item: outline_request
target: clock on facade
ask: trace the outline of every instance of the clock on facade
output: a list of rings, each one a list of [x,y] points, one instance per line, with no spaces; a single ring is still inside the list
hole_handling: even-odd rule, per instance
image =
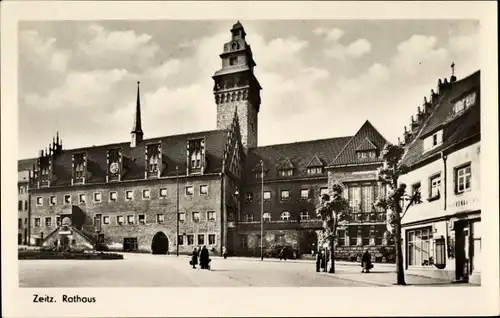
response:
[[[113,162],[110,166],[110,171],[113,175],[114,174],[118,173],[119,169],[119,166],[117,162]]]

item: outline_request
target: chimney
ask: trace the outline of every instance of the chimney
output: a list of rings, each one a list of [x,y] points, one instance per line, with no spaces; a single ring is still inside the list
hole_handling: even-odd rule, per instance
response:
[[[450,78],[450,83],[452,83],[456,82],[457,79],[454,73],[455,69],[455,65],[454,62],[451,64],[452,74]]]

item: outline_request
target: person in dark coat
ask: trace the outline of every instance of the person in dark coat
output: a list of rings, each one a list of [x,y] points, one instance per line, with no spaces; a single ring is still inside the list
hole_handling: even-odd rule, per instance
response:
[[[205,245],[203,247],[200,254],[200,265],[202,269],[208,269],[209,259],[209,252]]]
[[[366,249],[362,257],[362,261],[361,263],[362,269],[362,273],[369,273],[370,269],[373,267],[371,261],[371,256],[368,251]]]
[[[316,255],[316,272],[320,272],[321,266],[322,266],[322,262],[323,258],[322,251],[318,251],[318,253]]]
[[[285,251],[286,252],[284,247],[280,250],[279,255],[279,259],[282,260],[284,259],[286,262],[286,255]]]
[[[222,251],[222,253],[225,260],[227,257],[227,253],[228,255],[226,247],[224,245]]]
[[[196,248],[196,246],[193,250],[191,259],[190,263],[194,269],[195,267],[196,269],[196,265],[198,264],[198,252]]]

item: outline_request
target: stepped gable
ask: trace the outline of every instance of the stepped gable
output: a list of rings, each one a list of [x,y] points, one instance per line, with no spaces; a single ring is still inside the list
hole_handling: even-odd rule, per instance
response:
[[[280,144],[260,147],[250,149],[247,156],[245,173],[246,175],[246,180],[251,181],[254,179],[253,172],[260,168],[260,161],[264,160],[264,170],[268,172],[266,176],[266,180],[284,179],[278,176],[278,168],[287,158],[293,166],[294,170],[292,178],[309,177],[307,174],[307,169],[312,157],[316,155],[318,159],[324,162],[331,162],[345,145],[352,137],[339,137],[334,138],[308,141],[284,144]]]
[[[462,97],[470,91],[476,89],[479,93],[480,79],[480,70],[465,78],[451,84],[451,87],[443,92],[439,104],[435,108],[429,119],[421,129],[414,141],[408,147],[402,162],[409,166],[415,165],[422,161],[430,158],[449,146],[475,136],[480,137],[480,98],[476,97],[476,105],[468,109],[462,114],[458,116],[452,116],[453,113],[454,101]],[[443,143],[439,146],[429,151],[424,153],[424,139],[444,127],[443,136]]]
[[[88,178],[86,183],[102,183],[106,182],[107,163],[107,151],[111,149],[121,148],[122,152],[124,165],[123,170],[125,173],[122,178],[122,181],[144,179],[145,163],[145,149],[146,145],[156,143],[161,141],[162,149],[162,160],[166,166],[162,172],[161,177],[176,176],[176,171],[175,166],[179,166],[179,174],[183,175],[186,171],[187,157],[187,141],[191,139],[201,138],[206,137],[206,143],[207,169],[204,173],[218,173],[222,171],[222,157],[227,137],[227,130],[214,130],[208,131],[146,139],[139,143],[136,147],[132,148],[129,142],[118,143],[89,147],[73,149],[65,149],[61,154],[54,156],[53,167],[54,180],[51,182],[51,186],[70,185],[72,173],[72,155],[79,153],[87,153],[87,164]]]
[[[385,138],[375,129],[371,123],[367,120],[353,137],[349,141],[334,160],[329,161],[331,166],[366,163],[376,163],[382,161],[378,155],[374,158],[359,159],[357,154],[358,148],[369,147],[375,147],[375,150],[381,151],[387,142]],[[365,149],[369,151],[373,149]]]

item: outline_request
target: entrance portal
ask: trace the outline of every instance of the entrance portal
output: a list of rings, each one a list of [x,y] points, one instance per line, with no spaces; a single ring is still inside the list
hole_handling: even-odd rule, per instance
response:
[[[157,232],[154,236],[152,242],[151,248],[152,250],[152,254],[167,254],[168,250],[168,239],[166,235],[162,232]]]

